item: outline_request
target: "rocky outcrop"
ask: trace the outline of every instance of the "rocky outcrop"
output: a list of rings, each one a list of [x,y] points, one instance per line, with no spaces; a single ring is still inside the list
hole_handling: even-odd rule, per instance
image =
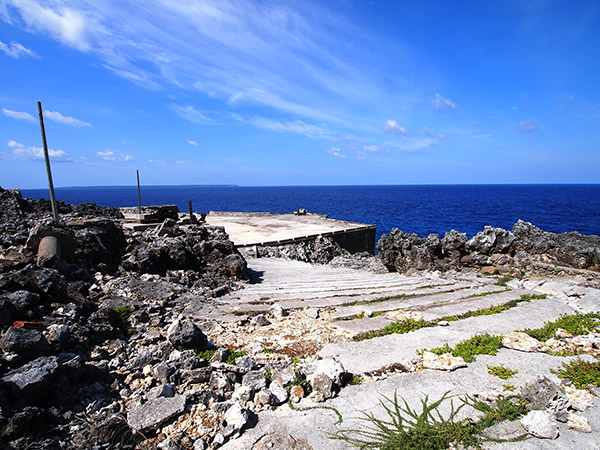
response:
[[[89,204],[74,206],[59,203],[61,222],[52,221],[49,202],[24,199],[18,191],[0,190],[0,380],[0,443],[14,449],[35,448],[133,448],[143,440],[148,449],[162,443],[180,448],[212,446],[217,447],[242,428],[240,417],[248,416],[246,402],[242,413],[225,415],[231,405],[225,405],[249,368],[223,362],[210,364],[196,354],[213,347],[205,333],[208,323],[180,315],[187,307],[201,315],[210,308],[212,298],[236,288],[236,280],[245,277],[246,263],[222,228],[195,225],[183,226],[171,219],[166,220],[155,230],[129,232],[121,227],[119,210]],[[41,241],[48,236],[56,237],[63,250],[42,263],[36,256]],[[194,423],[205,423],[206,427],[189,435],[184,432]],[[252,391],[247,405],[252,406],[256,394]],[[175,432],[159,435],[164,427]],[[251,361],[252,369],[265,370]]]
[[[447,233],[441,239],[436,233],[423,238],[415,234],[406,234],[394,227],[390,233],[381,237],[377,245],[380,260],[389,271],[405,272],[411,270],[458,270],[464,267],[507,266],[514,268],[525,268],[542,264],[562,266],[578,269],[600,271],[600,237],[582,235],[576,232],[557,234],[544,231],[527,222],[518,221],[511,231],[488,226],[469,240],[465,234],[453,230]]]

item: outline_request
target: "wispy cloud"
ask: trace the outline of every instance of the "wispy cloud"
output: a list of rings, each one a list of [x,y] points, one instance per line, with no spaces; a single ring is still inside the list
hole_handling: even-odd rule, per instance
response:
[[[520,122],[517,126],[520,132],[525,133],[529,133],[537,131],[539,127],[533,122],[524,120]]]
[[[70,126],[77,127],[92,127],[92,124],[69,116],[63,116],[60,112],[44,110],[44,118],[60,123]]]
[[[265,129],[281,132],[287,132],[300,134],[312,138],[316,138],[333,140],[338,138],[337,134],[333,131],[327,128],[309,124],[299,120],[285,122],[261,117],[244,118],[236,114],[234,116],[237,120]]]
[[[191,122],[199,124],[207,124],[215,122],[204,113],[195,109],[194,107],[189,105],[185,106],[175,105],[170,105],[171,109],[179,116]]]
[[[445,112],[449,110],[456,110],[459,106],[449,98],[444,97],[438,92],[433,95],[431,99],[431,103],[434,107],[434,108],[440,112]]]
[[[330,154],[334,157],[342,159],[346,159],[347,157],[346,155],[342,154],[342,150],[340,148],[334,147],[332,147],[329,149],[325,151]]]
[[[360,63],[363,53],[372,56],[374,51],[386,53],[381,39],[377,48],[349,43],[357,31],[349,21],[331,19],[318,3],[249,2],[236,0],[204,1],[181,1],[149,0],[145,2],[132,2],[85,0],[77,1],[3,0],[9,7],[0,10],[4,20],[38,34],[45,34],[73,48],[87,52],[99,59],[102,65],[119,76],[150,89],[176,87],[192,93],[202,93],[234,109],[257,105],[302,118],[337,123],[352,123],[346,117],[347,109],[340,105],[350,102],[358,109],[364,102],[374,98],[387,99],[386,91],[374,79],[376,72]],[[204,124],[208,117],[199,112],[180,110],[182,117]]]
[[[3,108],[2,111],[3,114],[8,117],[14,118],[14,119],[27,121],[32,123],[36,123],[36,120],[34,116],[26,112],[14,111]]]
[[[0,153],[0,157],[3,159],[12,160],[44,160],[44,154],[42,147],[27,146],[15,141],[11,140],[6,144],[10,150],[9,153]],[[59,150],[49,149],[48,153],[52,161],[65,162],[71,162],[71,158],[66,152]]]
[[[197,142],[193,140],[187,139],[187,143],[190,145],[195,146],[199,146],[198,142]]]
[[[3,43],[5,42],[0,41],[0,50],[9,56],[15,58],[19,58],[24,56],[27,57],[32,57],[37,58],[39,57],[36,52],[23,46],[23,45],[17,42],[13,41],[9,44]]]
[[[96,152],[96,156],[106,161],[123,162],[131,162],[135,161],[135,158],[129,155],[123,154],[116,155],[113,151],[108,150],[106,151],[102,151]]]
[[[384,131],[393,133],[398,134],[404,134],[407,132],[406,128],[398,124],[395,120],[391,119],[389,119],[384,122],[383,129]]]

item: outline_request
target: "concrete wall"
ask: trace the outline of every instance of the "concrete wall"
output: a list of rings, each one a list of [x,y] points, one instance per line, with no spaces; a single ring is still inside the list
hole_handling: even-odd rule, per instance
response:
[[[332,238],[338,245],[352,253],[367,252],[373,255],[375,254],[375,248],[376,226],[371,227],[366,227],[354,230],[337,232],[330,235],[324,235]]]

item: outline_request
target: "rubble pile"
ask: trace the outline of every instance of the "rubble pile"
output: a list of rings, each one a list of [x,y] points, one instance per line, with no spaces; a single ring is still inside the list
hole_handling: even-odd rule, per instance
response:
[[[0,328],[0,445],[15,449],[36,448],[58,449],[93,448],[216,448],[240,434],[255,418],[254,412],[311,394],[315,400],[331,398],[343,383],[344,368],[333,360],[321,369],[318,363],[301,369],[282,357],[260,363],[245,353],[232,353],[226,346],[217,346],[206,337],[214,324],[209,320],[193,320],[185,314],[192,304],[196,317],[209,310],[218,297],[237,287],[236,281],[246,277],[246,263],[222,228],[193,224],[184,226],[167,217],[156,229],[130,233],[121,227],[119,210],[88,205],[73,206],[60,204],[61,223],[52,222],[49,202],[23,199],[18,191],[0,190]],[[49,235],[59,243],[46,259],[35,254]],[[276,310],[273,321],[285,313]]]

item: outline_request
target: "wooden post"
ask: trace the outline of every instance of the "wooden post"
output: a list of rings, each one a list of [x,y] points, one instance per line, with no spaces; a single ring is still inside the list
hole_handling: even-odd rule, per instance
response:
[[[59,221],[58,210],[55,195],[52,176],[47,143],[42,110],[42,106],[40,101],[37,102],[40,123],[43,146],[45,161],[47,175],[49,188],[50,198],[53,216],[54,220]]]
[[[141,198],[140,187],[139,170],[136,170],[137,179],[137,183],[138,201],[138,215],[140,215],[142,214],[141,207]]]
[[[196,219],[193,213],[192,205],[192,201],[190,200],[188,200],[188,205],[190,218],[190,222],[193,224],[196,223]]]

